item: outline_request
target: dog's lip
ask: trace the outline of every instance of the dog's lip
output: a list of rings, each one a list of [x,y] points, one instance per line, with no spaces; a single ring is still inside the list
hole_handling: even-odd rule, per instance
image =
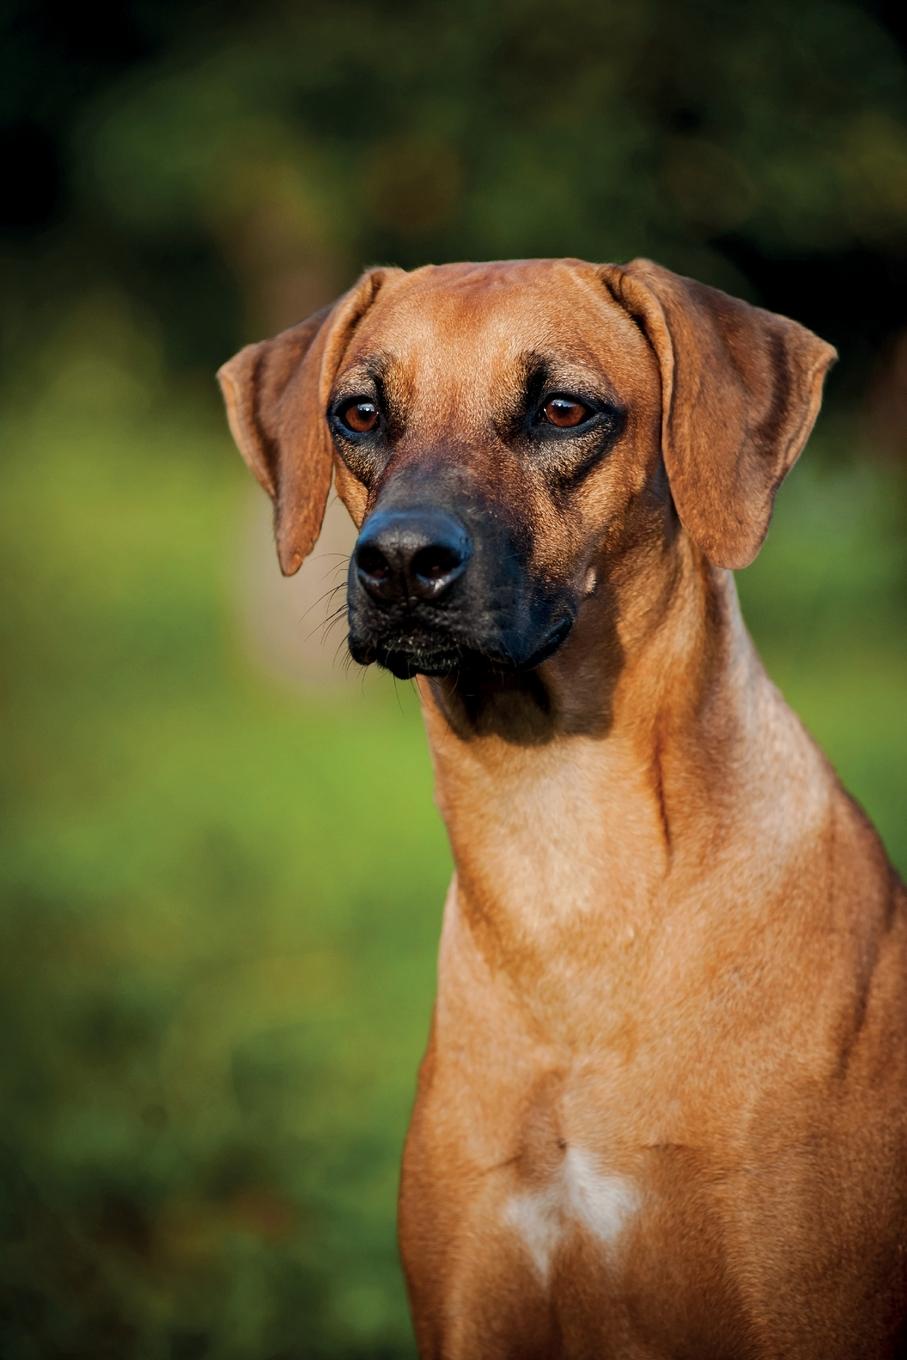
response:
[[[543,644],[518,669],[523,670],[533,669],[554,654],[566,639],[573,627],[574,619],[572,615],[565,615],[558,622]]]
[[[389,643],[371,639],[356,639],[351,636],[349,642],[350,651],[354,661],[364,666],[374,663],[391,672],[399,679],[410,679],[419,674],[440,676],[454,674],[461,664],[463,653],[455,643],[414,639]]]
[[[355,660],[364,665],[374,662],[393,673],[397,678],[409,679],[418,674],[439,677],[447,677],[463,673],[477,674],[486,671],[522,673],[533,669],[551,656],[562,644],[572,629],[574,618],[568,614],[561,617],[539,647],[523,660],[516,663],[502,650],[491,651],[478,647],[462,646],[451,639],[398,641],[393,645],[381,642],[351,643],[351,651]]]
[[[375,657],[377,664],[390,671],[399,679],[410,679],[417,675],[441,677],[453,675],[460,669],[462,658],[460,653],[446,652],[428,653],[418,650],[408,651],[404,649],[377,649]]]

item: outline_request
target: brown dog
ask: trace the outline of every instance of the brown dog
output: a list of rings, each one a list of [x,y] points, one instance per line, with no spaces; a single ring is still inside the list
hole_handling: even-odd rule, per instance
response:
[[[763,672],[740,617],[731,571],[753,559],[768,527],[775,490],[808,439],[834,350],[803,328],[643,261],[600,267],[570,260],[369,271],[336,305],[272,340],[244,349],[220,371],[233,433],[247,463],[274,499],[280,565],[293,573],[315,542],[332,476],[360,532],[348,579],[351,653],[417,679],[457,870],[445,909],[436,1011],[404,1159],[399,1229],[420,1354],[449,1360],[550,1357],[888,1357],[902,1354],[907,1257],[907,900],[877,837]]]

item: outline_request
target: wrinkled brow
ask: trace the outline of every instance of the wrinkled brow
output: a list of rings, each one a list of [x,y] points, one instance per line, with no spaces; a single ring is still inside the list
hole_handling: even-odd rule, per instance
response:
[[[524,351],[518,359],[522,382],[521,392],[527,405],[532,405],[540,399],[544,391],[558,388],[575,392],[578,396],[606,400],[620,406],[620,398],[608,376],[596,362],[590,363],[587,355],[574,353],[566,349],[557,353],[544,353],[533,350]]]
[[[377,351],[360,356],[354,363],[339,374],[335,384],[335,389],[344,393],[361,390],[370,386],[380,390],[387,382],[389,377],[399,366],[393,355],[385,351]]]
[[[530,347],[518,353],[507,367],[507,372],[488,376],[489,390],[488,414],[500,428],[523,417],[538,404],[546,389],[559,388],[592,398],[619,400],[612,384],[598,366],[590,363],[587,354],[574,352],[565,347],[557,352],[544,352]],[[390,420],[394,435],[401,431],[415,396],[412,370],[400,356],[388,350],[377,349],[358,356],[354,363],[340,373],[333,389],[332,400],[364,393],[374,394]]]
[[[521,354],[518,361],[522,383],[522,393],[527,405],[537,401],[549,380],[551,373],[551,360],[540,352],[528,350]]]

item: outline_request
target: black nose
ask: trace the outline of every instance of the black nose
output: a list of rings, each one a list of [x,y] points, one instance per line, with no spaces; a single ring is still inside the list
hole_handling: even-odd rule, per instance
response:
[[[396,604],[404,600],[439,601],[464,572],[471,553],[471,543],[464,525],[452,515],[435,507],[378,511],[369,518],[359,536],[353,557],[356,573],[363,587],[373,600]]]

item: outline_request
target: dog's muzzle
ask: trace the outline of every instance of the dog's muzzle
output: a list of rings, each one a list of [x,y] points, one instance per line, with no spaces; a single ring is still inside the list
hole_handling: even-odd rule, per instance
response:
[[[552,599],[549,592],[533,589],[523,551],[496,532],[494,517],[475,513],[471,517],[432,505],[379,507],[364,523],[352,555],[348,579],[349,645],[353,659],[362,664],[376,662],[403,679],[418,674],[440,676],[492,670],[511,672],[531,668],[551,654],[569,633],[575,610],[565,598]]]

